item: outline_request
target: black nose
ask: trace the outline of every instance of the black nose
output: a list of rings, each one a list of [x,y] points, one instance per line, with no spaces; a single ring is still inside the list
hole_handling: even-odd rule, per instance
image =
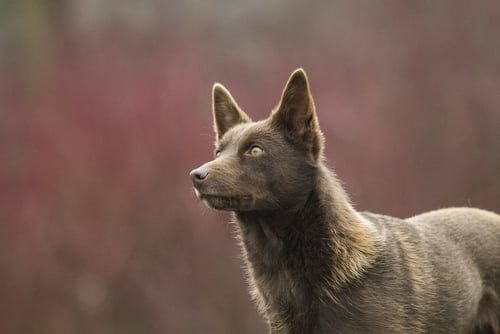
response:
[[[201,167],[196,169],[195,169],[190,172],[190,176],[192,180],[195,185],[202,183],[206,178],[208,174],[208,169],[206,168]]]

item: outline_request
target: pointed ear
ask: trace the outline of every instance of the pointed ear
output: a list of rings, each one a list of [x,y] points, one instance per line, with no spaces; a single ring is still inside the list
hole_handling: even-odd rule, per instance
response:
[[[301,67],[292,73],[285,87],[279,104],[276,110],[271,116],[271,124],[275,127],[284,131],[291,140],[303,146],[312,153],[312,157],[317,160],[322,150],[323,142],[323,136],[319,128],[315,110],[314,102],[310,92],[309,83],[305,71]]]
[[[236,125],[242,123],[250,122],[251,120],[238,106],[229,92],[224,86],[218,83],[215,83],[212,90],[212,99],[213,103],[212,106],[214,121],[214,129],[218,140],[231,128]]]

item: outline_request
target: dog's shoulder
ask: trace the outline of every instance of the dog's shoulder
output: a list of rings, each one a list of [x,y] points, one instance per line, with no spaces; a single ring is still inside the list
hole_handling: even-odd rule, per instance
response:
[[[361,212],[358,213],[373,225],[380,231],[382,231],[386,229],[391,230],[395,229],[398,230],[412,229],[412,226],[405,220],[397,217],[386,215],[365,211]]]
[[[451,207],[447,208],[439,209],[419,214],[411,217],[406,220],[411,221],[420,222],[427,221],[431,221],[435,222],[442,221],[444,222],[449,221],[465,220],[478,221],[496,221],[500,224],[500,215],[493,212],[481,209],[470,207]]]
[[[402,222],[402,220],[396,217],[380,214],[367,211],[363,211],[358,213],[366,219],[374,223],[395,223]]]
[[[452,207],[426,212],[406,219],[406,221],[417,226],[422,229],[439,233],[444,233],[452,237],[462,237],[467,236],[470,238],[486,237],[488,239],[493,236],[498,239],[500,236],[500,215],[490,211],[475,208],[465,207]]]
[[[440,234],[467,248],[472,253],[482,253],[484,257],[489,258],[494,257],[496,261],[500,261],[500,215],[490,211],[474,208],[462,207],[441,209],[424,213],[407,219],[409,223],[414,224],[430,235]]]
[[[376,225],[383,225],[394,226],[403,228],[408,227],[412,227],[441,230],[442,229],[460,229],[464,230],[481,228],[500,230],[500,215],[494,212],[470,207],[450,207],[426,212],[407,218],[399,218],[365,211],[360,213],[362,217],[370,221]]]

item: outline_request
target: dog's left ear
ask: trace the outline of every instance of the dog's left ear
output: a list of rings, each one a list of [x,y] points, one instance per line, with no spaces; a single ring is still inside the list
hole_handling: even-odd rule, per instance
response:
[[[302,146],[310,152],[314,161],[317,161],[321,154],[323,143],[323,136],[319,127],[312,96],[310,92],[309,84],[306,73],[303,69],[299,68],[292,73],[285,87],[279,104],[276,110],[271,116],[271,124],[277,128],[285,131],[286,135],[293,141]]]

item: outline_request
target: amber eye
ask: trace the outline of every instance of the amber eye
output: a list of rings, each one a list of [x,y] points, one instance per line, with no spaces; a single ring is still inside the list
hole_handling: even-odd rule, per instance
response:
[[[263,153],[263,148],[257,145],[254,145],[249,149],[248,154],[252,156],[257,156]]]

